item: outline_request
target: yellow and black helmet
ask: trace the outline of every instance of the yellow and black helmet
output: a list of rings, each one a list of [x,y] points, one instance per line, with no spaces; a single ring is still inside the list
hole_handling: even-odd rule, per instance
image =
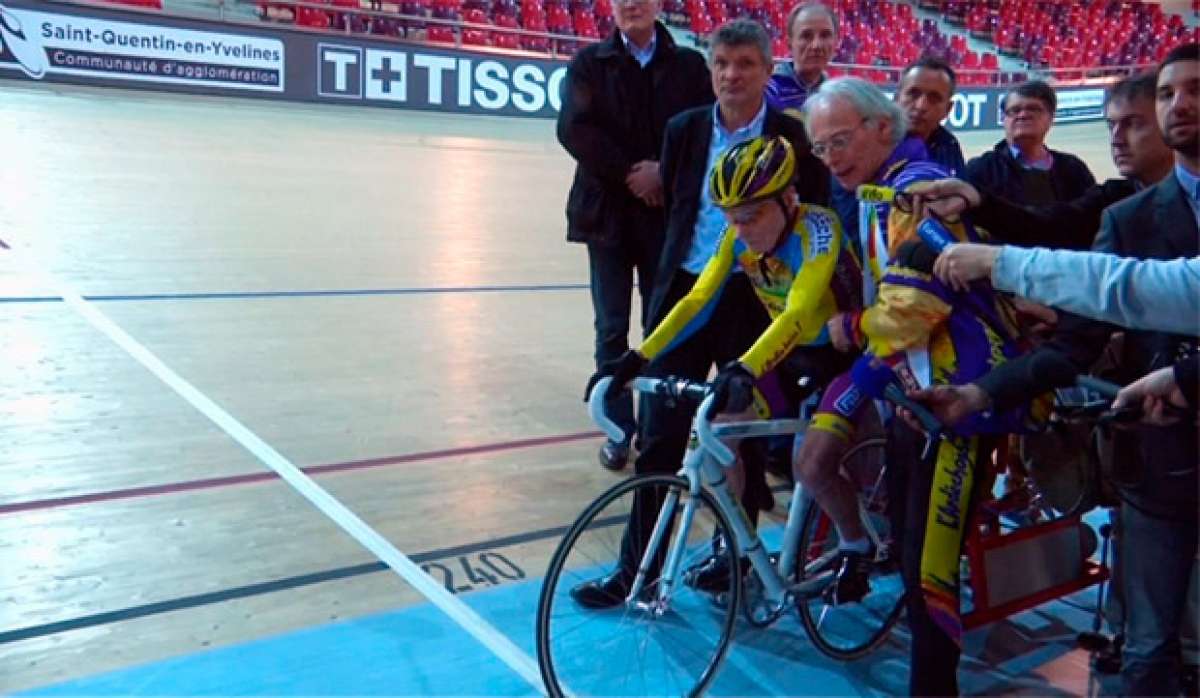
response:
[[[731,208],[778,195],[792,183],[795,171],[795,158],[792,146],[785,138],[776,137],[757,137],[734,146],[723,153],[714,165],[709,178],[710,195],[714,204],[721,208]]]

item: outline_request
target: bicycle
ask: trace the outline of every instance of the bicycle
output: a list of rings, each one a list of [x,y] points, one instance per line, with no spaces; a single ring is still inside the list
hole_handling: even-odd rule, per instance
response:
[[[781,533],[778,555],[769,554],[762,537],[754,530],[729,486],[724,471],[735,459],[722,437],[752,438],[801,433],[807,424],[799,419],[711,423],[706,416],[713,400],[707,385],[674,378],[637,378],[632,387],[670,400],[699,402],[689,446],[680,473],[638,475],[612,487],[592,502],[570,528],[552,557],[539,600],[536,635],[539,664],[549,695],[660,695],[667,692],[698,696],[712,683],[728,651],[739,613],[755,626],[766,627],[794,610],[816,648],[835,659],[846,660],[863,656],[880,644],[900,617],[905,591],[892,556],[884,483],[883,438],[857,443],[841,462],[846,469],[863,470],[856,461],[866,460],[874,466],[859,496],[861,517],[877,551],[869,595],[856,604],[829,605],[822,593],[832,580],[837,550],[837,530],[796,484],[783,531],[763,531],[770,537]],[[637,570],[624,604],[607,611],[581,611],[569,595],[571,586],[614,570],[620,563],[620,540],[634,505],[658,511],[644,549],[628,553],[628,559],[637,559]],[[744,589],[742,575],[731,574],[728,592],[715,596],[688,586],[688,574],[713,555],[725,555],[729,570],[739,570],[743,555],[750,561]],[[612,379],[606,377],[595,386],[588,404],[592,418],[613,439],[624,435],[603,413],[603,396]]]

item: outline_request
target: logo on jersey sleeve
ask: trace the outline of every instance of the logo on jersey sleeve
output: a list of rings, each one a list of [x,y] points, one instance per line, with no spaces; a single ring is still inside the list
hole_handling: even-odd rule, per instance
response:
[[[809,247],[807,255],[810,259],[817,256],[829,253],[832,247],[834,236],[833,222],[827,213],[810,210],[805,217],[805,225],[809,233]]]

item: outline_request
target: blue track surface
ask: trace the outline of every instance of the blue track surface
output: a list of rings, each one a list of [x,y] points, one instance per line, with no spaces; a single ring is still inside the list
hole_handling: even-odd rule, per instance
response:
[[[55,685],[22,694],[42,696],[87,695],[535,695],[534,690],[433,606],[419,606],[314,628]],[[739,622],[735,644],[710,693],[714,695],[903,695],[907,684],[907,637],[902,624],[872,656],[855,663],[837,664],[820,655],[806,640],[799,622],[786,618],[765,632]],[[1030,671],[1073,649],[1075,632],[1089,628],[1091,617],[1072,605],[1057,602],[967,635],[961,687],[967,693],[1009,692],[1022,689],[1040,694],[1062,693]],[[463,595],[464,600],[532,656],[534,652],[534,620],[540,579]],[[1095,597],[1092,589],[1071,597],[1074,604],[1091,604]],[[618,693],[619,685],[588,687],[603,693]]]

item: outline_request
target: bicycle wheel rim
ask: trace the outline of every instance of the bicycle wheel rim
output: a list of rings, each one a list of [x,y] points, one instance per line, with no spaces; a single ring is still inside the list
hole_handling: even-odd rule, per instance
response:
[[[849,661],[863,657],[883,642],[903,611],[905,594],[898,561],[899,551],[892,550],[890,554],[892,561],[879,566],[871,575],[871,591],[861,602],[828,607],[820,596],[797,600],[798,615],[811,641],[823,654],[840,661]],[[807,510],[800,534],[800,578],[802,582],[812,580],[816,574],[831,576],[832,572],[814,564],[815,560],[828,560],[836,553],[837,529],[819,507],[814,505]],[[881,500],[884,484],[881,477],[874,485],[875,491],[859,493],[864,499],[871,523],[885,540],[890,539],[890,523],[887,517],[885,501]],[[884,439],[870,439],[855,445],[847,453],[841,462],[846,463],[857,457],[866,457],[874,453],[882,459],[886,443]]]
[[[728,522],[708,491],[696,498],[696,517],[689,530],[688,543],[668,610],[660,616],[626,602],[612,609],[592,610],[582,609],[570,596],[570,588],[615,570],[622,537],[635,492],[665,488],[681,495],[672,517],[676,524],[682,513],[688,486],[686,480],[665,474],[636,477],[614,486],[595,500],[567,532],[551,560],[539,601],[536,635],[539,666],[549,695],[700,695],[714,679],[728,649],[740,599],[738,578],[719,609],[710,596],[682,584],[682,571],[711,554],[713,528],[730,536]],[[726,549],[729,563],[736,565],[736,544]]]

